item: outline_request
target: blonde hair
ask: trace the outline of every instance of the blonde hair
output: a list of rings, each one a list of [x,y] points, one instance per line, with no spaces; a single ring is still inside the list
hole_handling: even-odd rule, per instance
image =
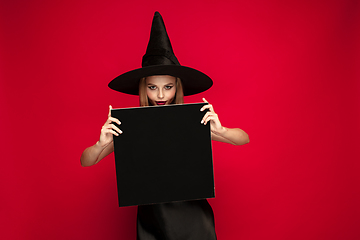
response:
[[[146,77],[142,78],[141,77],[139,84],[139,100],[140,106],[149,106],[151,105],[148,98],[147,94]],[[172,103],[173,104],[183,104],[183,91],[182,84],[180,78],[176,78],[176,91],[174,99]]]

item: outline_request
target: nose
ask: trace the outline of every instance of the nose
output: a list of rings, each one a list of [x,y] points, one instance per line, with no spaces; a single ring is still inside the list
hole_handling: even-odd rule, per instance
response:
[[[164,98],[164,94],[162,89],[160,89],[158,93],[158,98],[160,99]]]

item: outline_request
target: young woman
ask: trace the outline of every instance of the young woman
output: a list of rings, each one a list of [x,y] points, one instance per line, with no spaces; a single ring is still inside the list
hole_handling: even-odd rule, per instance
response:
[[[208,76],[192,68],[181,66],[174,55],[160,14],[156,12],[153,21],[149,44],[146,53],[143,58],[142,68],[122,74],[109,83],[109,87],[120,92],[139,95],[140,106],[156,106],[183,103],[183,96],[194,94],[204,91],[211,87],[212,81]],[[169,239],[190,240],[194,239],[212,240],[216,239],[213,212],[207,200],[196,200],[154,204],[138,206],[137,235],[138,240],[165,240]],[[85,149],[81,157],[81,166],[91,166],[97,163],[114,150],[113,141],[113,135],[119,136],[123,133],[114,123],[121,124],[120,120],[111,116],[111,108],[110,104],[108,119],[102,127],[99,140],[92,146]],[[209,110],[204,116],[201,123],[210,125],[212,140],[238,145],[249,143],[249,137],[244,131],[238,128],[225,128],[221,123],[211,103],[202,107],[200,111]]]

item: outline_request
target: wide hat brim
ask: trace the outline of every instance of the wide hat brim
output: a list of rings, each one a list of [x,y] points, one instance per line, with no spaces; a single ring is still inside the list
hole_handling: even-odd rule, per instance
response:
[[[150,76],[159,75],[168,75],[180,78],[183,88],[184,96],[196,94],[205,91],[211,87],[213,83],[210,77],[203,73],[195,69],[189,67],[178,65],[153,65],[136,69],[122,74],[111,81],[108,85],[111,89],[124,93],[135,95],[139,95],[139,82],[141,78]]]

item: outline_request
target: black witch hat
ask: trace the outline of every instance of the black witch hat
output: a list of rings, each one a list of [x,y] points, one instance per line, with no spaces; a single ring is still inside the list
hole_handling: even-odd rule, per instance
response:
[[[128,94],[137,95],[139,94],[139,82],[141,78],[156,75],[168,75],[180,78],[183,86],[184,95],[190,95],[202,92],[208,89],[212,86],[212,79],[205,74],[195,69],[183,66],[181,66],[174,53],[161,16],[158,12],[155,12],[152,24],[149,42],[146,52],[142,59],[142,67],[122,74],[111,81],[108,85],[111,89]]]

